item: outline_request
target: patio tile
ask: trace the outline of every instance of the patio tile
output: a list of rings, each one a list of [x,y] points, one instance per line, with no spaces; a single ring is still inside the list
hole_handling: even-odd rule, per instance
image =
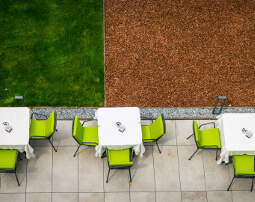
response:
[[[27,171],[27,186],[26,191],[29,192],[50,192],[52,191],[51,187],[52,175],[52,150],[54,150],[50,147],[37,147],[36,150],[36,158],[35,158],[28,160]]]
[[[44,202],[48,201],[46,202],[51,202],[51,193],[27,193],[26,196],[26,202]]]
[[[82,192],[103,192],[104,190],[104,184],[103,180],[104,180],[103,176],[104,170],[103,161],[101,158],[95,157],[95,147],[85,147],[84,151],[79,154],[75,157],[71,157],[78,159],[79,163],[79,191]]]
[[[94,202],[104,202],[104,193],[79,193],[79,201]]]
[[[233,202],[251,202],[255,201],[255,192],[253,191],[254,192],[246,191],[232,191]]]
[[[219,165],[217,165],[217,161],[215,159],[215,155],[216,151],[214,150],[204,150],[203,153],[203,158],[205,174],[206,184],[206,190],[211,190],[209,191],[215,190],[219,191],[218,190],[226,191],[229,185],[229,169],[228,165],[223,164]]]
[[[20,185],[19,187],[14,173],[2,173],[0,174],[1,176],[0,181],[1,179],[0,189],[0,193],[20,193],[25,192],[26,184],[26,171],[27,161],[21,153],[20,155],[22,159],[20,161],[18,157],[17,168],[17,170],[16,171]]]
[[[167,201],[168,202],[181,202],[181,192],[156,192],[156,202],[163,202]]]
[[[207,202],[206,192],[182,192],[182,202]]]
[[[197,152],[195,156],[189,161],[188,159],[196,149],[196,146],[178,146],[179,166],[180,171],[181,190],[184,191],[205,191],[205,180],[203,164],[202,152]]]
[[[78,159],[74,157],[73,156],[73,151],[75,147],[59,147],[57,152],[53,152],[53,165],[52,186],[52,191],[55,192],[78,192]]]
[[[8,201],[15,202],[25,202],[25,194],[0,194],[0,201],[3,202],[10,202]]]
[[[232,194],[229,190],[229,192],[225,191],[209,191],[211,192],[207,192],[207,196],[208,202],[216,202],[214,201],[221,202],[232,202]]]
[[[131,171],[132,183],[130,183],[130,191],[155,191],[155,183],[154,172],[153,163],[152,146],[145,146],[145,152],[143,156],[144,157],[136,156],[133,160],[133,166],[131,167]]]
[[[79,194],[77,193],[52,193],[52,202],[78,202],[79,200]]]
[[[177,145],[195,145],[195,142],[193,137],[190,137],[188,140],[187,137],[189,137],[192,133],[193,135],[193,120],[176,120],[176,131]]]
[[[175,121],[173,120],[166,120],[166,133],[163,137],[159,139],[158,143],[159,145],[176,145],[176,141],[175,128]],[[161,150],[162,146],[160,148]]]
[[[130,202],[129,192],[124,192],[120,193],[105,193],[105,202],[117,202],[115,201],[122,202]]]
[[[180,191],[180,182],[179,167],[177,150],[177,146],[165,146],[163,147],[161,155],[158,151],[157,147],[154,147],[153,155],[154,159],[155,176],[156,184],[156,191]]]
[[[130,194],[131,202],[155,202],[155,192],[130,192]]]

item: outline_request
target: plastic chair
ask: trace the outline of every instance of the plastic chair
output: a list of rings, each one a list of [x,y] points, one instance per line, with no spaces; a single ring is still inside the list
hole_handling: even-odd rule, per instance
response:
[[[57,114],[54,112],[53,111],[49,117],[45,116],[47,115],[36,113],[32,113],[31,117],[30,132],[30,139],[33,140],[48,140],[52,146],[56,153],[57,151],[50,140],[51,136],[53,139],[53,134],[58,130],[56,130],[57,118]],[[45,121],[32,119],[34,114],[35,114],[46,117],[48,119]]]
[[[81,145],[92,146],[96,146],[99,144],[98,135],[98,126],[84,127],[83,126],[85,122],[89,122],[88,121],[84,121],[81,125],[81,123],[77,116],[76,115],[73,119],[72,134],[73,137],[77,142],[79,144],[77,149],[73,157],[75,157]],[[89,120],[92,121],[94,120]]]
[[[1,149],[0,152],[0,173],[15,173],[16,178],[18,185],[19,187],[20,185],[16,172],[17,160],[18,154],[17,150]]]
[[[217,128],[215,128],[215,123],[213,122],[203,124],[198,127],[197,121],[193,121],[193,134],[188,137],[187,139],[188,139],[192,136],[194,136],[194,139],[196,143],[197,149],[189,159],[190,161],[191,159],[199,149],[216,149],[216,161],[217,159],[218,149],[222,148],[221,147],[219,129]],[[214,128],[210,129],[200,130],[201,126],[206,125],[208,124],[214,124]]]
[[[166,126],[164,116],[162,113],[152,124],[148,126],[144,125],[142,125],[142,139],[143,143],[154,142],[155,142],[157,146],[160,153],[162,153],[161,152],[158,145],[157,141],[166,133]]]
[[[130,182],[132,182],[131,175],[130,167],[133,166],[133,158],[134,152],[132,147],[131,149],[117,150],[110,150],[106,149],[107,162],[108,162],[109,169],[107,177],[106,183],[108,183],[109,176],[111,168],[112,169],[129,169]]]
[[[232,184],[234,179],[237,178],[252,178],[251,193],[253,189],[253,184],[255,176],[254,167],[254,156],[248,155],[234,155],[232,159],[233,159],[234,172],[234,176],[227,190],[228,192]]]

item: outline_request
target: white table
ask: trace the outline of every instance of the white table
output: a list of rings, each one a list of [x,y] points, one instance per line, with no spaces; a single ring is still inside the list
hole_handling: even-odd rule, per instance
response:
[[[96,148],[96,156],[99,157],[101,156],[106,148],[113,150],[127,149],[133,147],[133,148],[137,156],[140,152],[141,157],[145,151],[142,141],[142,136],[141,123],[140,112],[139,108],[135,107],[124,107],[122,108],[102,108],[98,109],[97,113],[98,123],[98,128],[99,144]],[[126,128],[123,133],[119,131],[115,124],[117,122],[121,122]]]
[[[26,152],[26,156],[28,159],[33,158],[35,157],[33,152],[33,148],[29,145],[29,137],[30,117],[31,113],[29,108],[23,107],[8,107],[4,108],[0,108],[0,149],[16,149],[20,152]],[[5,129],[2,124],[4,122],[8,122],[11,127],[12,127],[12,131],[9,133],[5,131]]]
[[[218,116],[218,126],[220,131],[221,141],[221,151],[220,158],[217,164],[221,164],[223,161],[228,164],[229,160],[229,156],[236,155],[241,155],[246,154],[251,155],[255,155],[255,114],[253,113],[229,113]],[[242,128],[245,128],[252,132],[252,134],[253,134],[251,138],[247,138],[242,132]]]

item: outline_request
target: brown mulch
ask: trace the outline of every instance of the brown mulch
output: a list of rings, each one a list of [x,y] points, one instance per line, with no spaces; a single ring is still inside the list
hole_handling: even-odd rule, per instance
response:
[[[171,107],[200,107],[214,105],[218,96],[227,96],[227,104],[236,107],[255,107],[255,0],[249,0],[172,0],[106,0],[105,5],[105,80],[106,106]]]

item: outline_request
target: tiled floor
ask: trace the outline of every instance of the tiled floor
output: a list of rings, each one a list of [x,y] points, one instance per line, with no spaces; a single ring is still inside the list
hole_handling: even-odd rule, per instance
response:
[[[31,144],[35,151],[36,157],[35,159],[26,160],[22,154],[23,160],[18,162],[18,177],[21,183],[21,187],[18,187],[14,174],[1,174],[0,201],[13,201],[22,202],[41,201],[46,202],[50,201],[54,202],[77,201],[103,201],[108,202],[115,201],[122,202],[136,201],[140,202],[183,201],[231,201],[235,202],[240,201],[244,202],[251,201],[255,201],[255,191],[250,193],[251,179],[239,179],[235,180],[232,186],[232,190],[228,192],[226,190],[233,176],[233,165],[217,165],[215,159],[215,150],[199,151],[190,162],[188,158],[192,155],[196,148],[193,138],[186,139],[192,132],[192,120],[167,120],[167,134],[159,141],[162,154],[160,154],[156,146],[147,144],[145,153],[143,158],[136,156],[134,160],[134,165],[131,170],[133,183],[129,184],[129,179],[128,170],[111,170],[109,184],[105,183],[108,170],[107,160],[95,157],[95,147],[81,147],[76,157],[72,157],[77,147],[75,140],[71,137],[71,131],[72,121],[58,121],[58,131],[54,136],[54,144],[57,148],[58,152],[54,152],[48,141],[32,141]],[[208,121],[198,120],[200,124]]]

